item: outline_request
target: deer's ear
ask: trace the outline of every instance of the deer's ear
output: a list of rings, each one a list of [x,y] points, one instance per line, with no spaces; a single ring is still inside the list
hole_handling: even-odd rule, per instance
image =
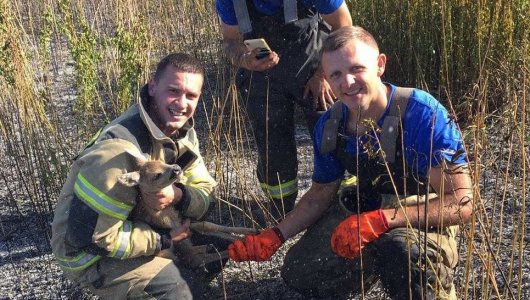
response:
[[[126,149],[128,150],[124,150],[131,156],[131,158],[136,168],[138,169],[148,160],[138,152],[137,151],[133,151],[129,149]]]
[[[137,171],[133,171],[135,172],[129,172],[118,176],[117,179],[120,183],[126,186],[131,187],[135,186],[139,184],[140,177],[140,173]]]

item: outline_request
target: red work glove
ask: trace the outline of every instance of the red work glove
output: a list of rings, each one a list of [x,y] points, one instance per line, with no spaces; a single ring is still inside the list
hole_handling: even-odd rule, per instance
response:
[[[240,262],[243,261],[263,261],[267,260],[278,250],[285,240],[281,232],[277,227],[273,227],[266,230],[257,235],[248,235],[242,240],[238,240],[228,246],[229,255],[232,260]]]
[[[389,228],[386,218],[382,210],[378,209],[373,211],[366,212],[359,215],[355,214],[350,216],[341,222],[335,229],[331,238],[331,247],[335,253],[342,257],[351,259],[357,257],[364,246],[378,238],[381,234],[385,233]],[[361,240],[358,240],[359,236]]]

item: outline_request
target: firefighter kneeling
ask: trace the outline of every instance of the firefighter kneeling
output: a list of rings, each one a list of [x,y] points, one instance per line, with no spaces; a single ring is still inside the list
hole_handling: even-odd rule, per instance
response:
[[[180,211],[184,218],[199,220],[205,217],[211,204],[213,188],[217,184],[207,171],[199,150],[199,145],[193,125],[193,116],[200,96],[204,78],[204,69],[197,60],[186,54],[177,53],[168,55],[160,61],[152,79],[141,89],[141,98],[122,115],[103,128],[93,140],[75,159],[59,197],[52,226],[52,246],[54,254],[67,277],[87,288],[103,299],[191,299],[192,295],[200,298],[204,282],[216,275],[225,261],[208,266],[201,266],[200,270],[189,268],[164,257],[163,253],[188,236],[187,222],[170,230],[160,230],[134,218],[134,210],[139,197],[151,208],[158,210],[171,206]],[[177,182],[157,193],[150,193],[118,183],[119,177],[138,168],[135,157],[130,153],[138,153],[148,159],[181,166],[183,176]],[[221,241],[198,241],[199,236],[194,235],[191,242],[212,244],[219,251],[226,249],[228,243]]]
[[[455,235],[459,224],[469,222],[473,212],[472,186],[461,134],[445,108],[427,92],[417,89],[401,88],[381,80],[386,64],[386,56],[380,53],[376,42],[372,35],[360,27],[344,27],[332,32],[324,44],[321,61],[324,74],[339,99],[320,119],[314,130],[314,168],[311,187],[291,212],[277,226],[251,238],[229,245],[230,257],[237,261],[255,260],[260,261],[269,259],[287,239],[306,229],[305,233],[287,252],[282,270],[282,276],[288,285],[308,297],[344,297],[365,292],[378,280],[392,299],[457,299],[452,274],[458,260]],[[355,178],[355,185],[341,189],[350,189],[350,193],[339,192],[342,182],[349,177]]]

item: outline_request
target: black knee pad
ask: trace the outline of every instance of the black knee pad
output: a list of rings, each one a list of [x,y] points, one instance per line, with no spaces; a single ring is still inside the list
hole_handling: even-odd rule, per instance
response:
[[[165,267],[154,277],[151,280],[144,289],[144,293],[145,292],[154,298],[158,300],[169,300],[174,299],[185,300],[192,299],[192,295],[189,287],[186,281],[182,277],[178,275],[175,265],[170,264]]]
[[[291,288],[303,295],[308,299],[313,298],[348,299],[351,293],[355,291],[356,281],[358,279],[353,279],[352,272],[357,272],[350,262],[339,258],[329,258],[326,254],[318,255],[318,252],[324,251],[321,249],[303,249],[299,247],[287,254],[281,270],[281,276],[286,284]],[[311,261],[303,258],[308,251],[316,251]]]
[[[394,299],[426,299],[436,299],[436,294],[435,287],[439,286],[440,288],[449,289],[452,283],[452,273],[451,269],[443,264],[437,250],[427,247],[426,253],[420,250],[418,244],[411,240],[411,235],[404,234],[406,229],[395,231],[391,231],[383,235],[376,241],[377,245],[377,258],[375,266],[377,275],[381,280],[384,288],[391,296]]]
[[[215,255],[228,249],[228,245],[233,241],[222,238],[210,235],[205,235],[198,233],[194,233],[190,239],[193,245],[206,245],[206,253]],[[202,264],[196,267],[193,271],[204,282],[209,282],[219,274],[222,270],[225,265],[228,261],[228,258],[222,259],[220,255],[218,260],[217,260]]]

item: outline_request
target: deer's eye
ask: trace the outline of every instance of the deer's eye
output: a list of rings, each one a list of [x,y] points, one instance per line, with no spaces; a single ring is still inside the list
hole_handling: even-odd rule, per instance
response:
[[[162,175],[162,173],[156,173],[154,177],[155,179],[159,179]]]

